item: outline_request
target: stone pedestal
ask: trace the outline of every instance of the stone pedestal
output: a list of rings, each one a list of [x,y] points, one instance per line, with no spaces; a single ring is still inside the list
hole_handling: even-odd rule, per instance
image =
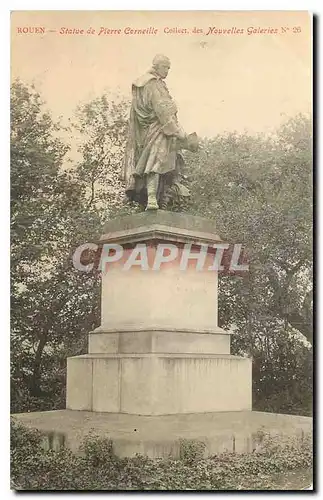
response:
[[[217,272],[208,270],[214,259],[213,244],[220,242],[212,221],[181,214],[159,211],[142,213],[109,222],[99,244],[112,243],[122,245],[123,257],[108,266],[108,272],[102,276],[101,326],[89,334],[88,354],[67,359],[67,410],[36,412],[14,415],[16,419],[28,427],[40,430],[44,435],[44,447],[57,449],[65,445],[76,452],[85,438],[94,431],[99,437],[111,439],[114,453],[119,457],[134,456],[139,453],[151,457],[180,457],[183,440],[199,441],[205,445],[205,456],[226,452],[252,452],[261,448],[261,436],[268,434],[289,445],[291,439],[303,440],[305,435],[311,434],[312,418],[251,411],[251,360],[230,355],[230,333],[218,327],[218,315]],[[192,251],[197,253],[207,245],[205,265],[196,270],[196,259],[190,260],[187,269],[181,269],[181,256],[185,245],[193,245]],[[175,245],[178,254],[175,259],[162,264],[159,271],[153,269],[156,252],[161,243]],[[131,251],[138,243],[147,247],[147,269],[135,265],[125,272],[124,264],[128,262]]]
[[[251,386],[251,360],[230,355],[230,333],[218,327],[218,275],[216,270],[212,270],[215,256],[213,245],[221,241],[216,232],[213,221],[198,217],[161,211],[150,211],[114,220],[106,224],[100,243],[103,248],[101,320],[101,326],[90,333],[88,354],[70,358],[67,362],[67,409],[143,415],[159,415],[251,410],[252,399]],[[174,258],[162,263],[156,270],[156,259],[161,245],[173,245]],[[119,244],[123,254],[113,262],[105,263],[104,254],[106,244]],[[189,258],[184,257],[189,248]],[[172,251],[165,249],[164,255]],[[133,259],[135,249],[137,259]]]

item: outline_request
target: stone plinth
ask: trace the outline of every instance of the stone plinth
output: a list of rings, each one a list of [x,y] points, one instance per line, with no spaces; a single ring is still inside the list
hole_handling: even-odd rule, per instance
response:
[[[71,410],[135,414],[140,415],[159,415],[251,410],[252,399],[251,388],[251,360],[230,355],[230,333],[218,327],[218,272],[214,268],[215,252],[214,245],[221,242],[212,221],[198,217],[161,211],[136,214],[109,222],[104,229],[104,233],[100,239],[102,279],[101,310],[101,326],[89,334],[89,354],[67,359],[67,408]],[[120,252],[118,259],[114,259],[104,245],[112,245]],[[156,258],[172,253],[172,257],[156,267]]]
[[[211,456],[221,452],[251,453],[261,447],[261,440],[264,434],[268,434],[274,437],[279,436],[280,444],[290,442],[291,435],[301,440],[312,433],[312,418],[308,417],[250,411],[244,412],[219,412],[199,414],[184,414],[157,416],[141,416],[116,413],[60,410],[58,411],[35,412],[13,415],[17,420],[28,427],[38,429],[44,433],[44,445],[48,448],[58,449],[62,446],[66,446],[76,452],[85,438],[93,432],[102,438],[112,439],[113,451],[119,457],[133,456],[137,453],[154,458],[171,456],[178,459],[180,452],[181,440],[193,440],[205,443],[205,456]]]
[[[151,270],[145,271],[137,267],[132,268],[127,271],[122,270],[123,262],[117,263],[102,276],[101,315],[101,329],[110,328],[120,329],[139,327],[149,329],[159,327],[159,329],[183,329],[202,330],[216,328],[218,321],[217,273],[206,271],[198,271],[194,269],[180,270],[178,260],[156,271]],[[156,253],[157,241],[149,249],[152,254]]]
[[[213,222],[197,217],[158,211],[138,214],[109,222],[99,243],[117,243],[124,247],[123,261],[112,263],[102,281],[102,310],[100,327],[89,334],[88,354],[67,359],[67,409],[60,411],[36,412],[14,415],[17,420],[29,427],[38,429],[44,433],[45,447],[57,449],[64,445],[76,452],[85,437],[94,431],[99,436],[111,439],[114,453],[120,457],[133,456],[138,453],[151,457],[179,457],[183,439],[204,442],[206,456],[224,452],[252,452],[261,446],[261,436],[268,433],[288,442],[293,435],[301,439],[312,431],[312,418],[251,411],[252,391],[251,359],[230,355],[230,333],[219,328],[217,310],[217,271],[198,270],[191,265],[185,270],[180,270],[180,259],[184,244],[193,244],[196,252],[204,246],[219,242]],[[137,244],[147,244],[148,271],[137,266],[125,272],[122,265],[129,256],[129,251]],[[178,248],[178,258],[162,265],[158,272],[151,268],[159,243],[172,243]],[[212,246],[207,248],[206,265],[213,264]]]
[[[163,353],[167,352],[176,354],[185,353],[191,354],[195,353],[208,354],[216,353],[221,354],[230,354],[230,334],[226,331],[220,328],[212,330],[177,330],[173,328],[161,330],[157,328],[152,328],[149,330],[142,328],[119,331],[111,329],[99,329],[89,334],[88,349],[89,354],[96,354],[101,353],[106,354],[119,353],[117,354],[140,353]]]
[[[146,212],[110,221],[104,228],[104,233],[100,239],[100,245],[109,244],[117,244],[122,246],[124,255],[117,261],[103,266],[102,279],[101,312],[101,329],[146,328],[202,330],[217,328],[218,321],[217,272],[207,270],[214,260],[213,244],[222,242],[216,233],[214,222],[203,218],[163,211],[159,211]],[[184,269],[180,268],[184,244],[190,244],[195,255],[199,255],[203,246],[206,250],[205,264],[201,270],[196,270],[196,259],[190,259]],[[175,245],[178,250],[177,256],[170,262],[162,263],[157,271],[153,269],[158,246],[163,245]],[[139,265],[133,265],[125,271],[125,265],[133,249],[138,245],[144,245],[147,249],[148,270]]]
[[[249,359],[227,355],[201,354],[129,354],[125,355],[113,354],[89,354],[68,359],[67,408],[73,410],[83,410],[101,412],[127,413],[142,415],[154,415],[209,412],[251,410],[251,363]]]

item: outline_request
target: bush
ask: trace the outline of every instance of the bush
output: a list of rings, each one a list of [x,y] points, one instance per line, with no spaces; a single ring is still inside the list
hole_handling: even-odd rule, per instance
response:
[[[312,448],[310,436],[304,436],[303,439],[291,438],[284,444],[268,436],[263,437],[261,450],[250,454],[240,454],[226,453],[203,459],[205,444],[197,441],[180,440],[180,458],[152,459],[138,455],[132,458],[118,458],[113,453],[113,445],[112,440],[89,436],[81,446],[82,454],[75,455],[70,450],[63,448],[58,451],[49,450],[45,451],[42,447],[42,437],[39,432],[27,429],[13,420],[11,435],[11,470],[12,488],[18,490],[174,490],[218,490],[275,489],[277,483],[275,477],[289,471],[308,470],[312,464]]]

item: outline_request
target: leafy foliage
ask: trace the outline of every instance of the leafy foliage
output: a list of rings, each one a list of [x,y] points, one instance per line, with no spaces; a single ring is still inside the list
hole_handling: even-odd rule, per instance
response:
[[[102,97],[78,106],[73,126],[74,136],[78,137],[79,146],[78,151],[82,159],[78,164],[78,175],[80,180],[86,183],[88,190],[88,204],[98,208],[102,218],[105,219],[113,213],[119,212],[125,197],[121,177],[124,144],[127,128],[127,103],[121,98],[112,101],[105,93]]]
[[[106,169],[107,185],[114,184],[114,194],[120,194],[115,158],[108,160],[109,169],[97,155],[89,165],[88,150],[92,148],[93,130],[96,126],[99,135],[101,125],[98,121],[97,102],[78,111],[81,132],[86,129],[90,136],[80,147],[84,160],[71,166],[66,156],[69,149],[62,138],[67,132],[44,111],[44,104],[35,89],[29,88],[18,81],[12,85],[11,116],[11,163],[12,199],[11,214],[12,223],[11,238],[12,274],[11,287],[12,306],[11,339],[12,359],[11,392],[12,411],[42,410],[65,407],[65,385],[66,357],[84,352],[87,344],[87,333],[99,324],[99,276],[94,273],[85,273],[74,269],[72,259],[75,249],[82,243],[96,241],[100,234],[101,225],[113,211],[113,191],[106,200],[107,188],[95,200],[92,191],[94,177],[103,182],[103,168]],[[113,108],[110,113],[118,112]],[[111,136],[113,141],[114,128]]]
[[[189,210],[193,213],[215,219],[220,233],[225,242],[243,244],[249,263],[249,271],[242,275],[221,276],[219,292],[219,316],[221,326],[235,333],[232,344],[233,353],[251,355],[254,360],[254,407],[279,412],[310,413],[312,384],[311,347],[313,332],[312,243],[312,128],[310,118],[299,115],[288,121],[271,137],[232,133],[210,139],[205,139],[201,146],[198,159],[187,158],[192,195]]]

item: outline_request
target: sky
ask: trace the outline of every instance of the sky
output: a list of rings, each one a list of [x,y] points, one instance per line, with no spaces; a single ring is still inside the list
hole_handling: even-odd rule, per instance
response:
[[[187,134],[195,131],[199,136],[209,136],[232,131],[255,133],[271,131],[288,117],[300,112],[309,113],[312,107],[312,91],[311,16],[306,12],[262,11],[174,12],[52,11],[33,11],[11,13],[11,78],[19,77],[25,83],[34,82],[54,117],[71,117],[78,104],[100,96],[107,90],[113,94],[118,92],[130,99],[132,81],[147,71],[155,54],[163,53],[171,59],[171,69],[166,81],[170,92],[177,104],[179,120]],[[134,29],[156,29],[158,34],[126,35],[123,30],[128,27]],[[85,30],[85,34],[60,34],[62,28]],[[121,30],[120,34],[98,34],[101,28]],[[211,28],[232,30],[225,34],[207,34]],[[24,28],[44,28],[44,33],[23,33]],[[248,34],[247,28],[275,31]],[[164,33],[176,29],[186,29],[188,33]],[[86,33],[89,28],[96,31],[92,34]],[[193,33],[195,27],[203,32]]]

